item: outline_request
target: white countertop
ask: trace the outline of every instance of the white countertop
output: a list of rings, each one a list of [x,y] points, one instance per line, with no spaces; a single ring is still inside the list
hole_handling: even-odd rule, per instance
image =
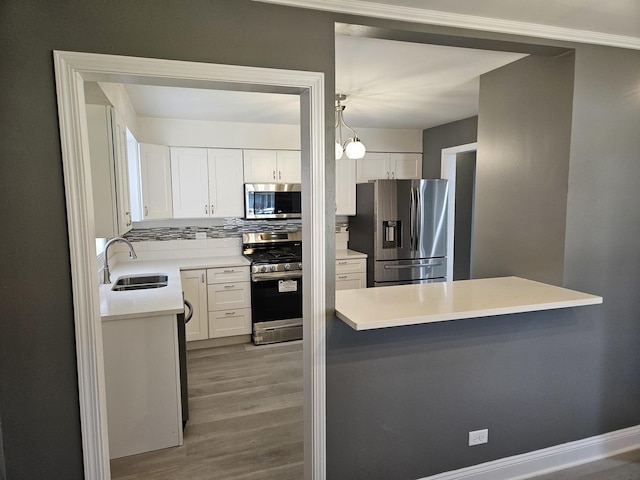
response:
[[[367,254],[352,250],[346,249],[336,250],[335,256],[336,260],[343,260],[356,259],[367,258]]]
[[[251,263],[242,256],[226,256],[222,257],[213,257],[155,260],[136,260],[120,262],[111,268],[111,284],[99,285],[101,317],[103,321],[181,313],[183,309],[183,301],[180,271],[189,269],[212,268],[235,266],[245,266]],[[124,291],[112,291],[111,289],[120,276],[138,274],[168,274],[168,286],[159,288]]]
[[[516,277],[494,278],[425,284],[407,285],[336,291],[336,315],[355,330],[364,330],[463,319],[598,304],[603,302],[602,297]]]

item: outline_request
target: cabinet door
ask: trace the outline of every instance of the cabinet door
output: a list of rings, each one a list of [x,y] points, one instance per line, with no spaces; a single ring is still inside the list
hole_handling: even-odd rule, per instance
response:
[[[390,153],[390,159],[392,174],[392,178],[401,179],[418,179],[422,177],[422,154],[404,153]]]
[[[336,188],[335,193],[336,215],[356,215],[356,160],[349,159],[345,156],[339,160],[336,160]]]
[[[242,309],[229,310],[221,311],[209,312],[209,329],[211,338],[216,338],[239,335],[251,334],[251,308],[244,308]]]
[[[193,312],[191,320],[186,325],[186,337],[187,341],[202,340],[209,338],[207,306],[207,293],[206,274],[204,269],[200,270],[186,270],[181,272],[182,290],[183,288],[184,298],[190,302],[193,308]]]
[[[115,176],[113,154],[113,143],[111,119],[109,110],[103,105],[86,105],[87,121],[93,195],[95,234],[97,238],[109,238],[117,236],[117,212],[115,190]]]
[[[353,289],[366,288],[366,274],[362,273],[351,273],[349,274],[342,274],[336,275],[336,280],[335,284],[336,290],[344,290]]]
[[[391,178],[391,174],[389,166],[389,153],[370,152],[372,153],[366,153],[365,157],[357,160],[357,183],[365,183],[370,180]]]
[[[161,145],[143,144],[139,144],[140,160],[140,169],[143,205],[142,208],[143,219],[147,220],[172,218],[171,166],[170,165],[170,154],[169,147]]]
[[[171,147],[171,162],[173,209],[173,218],[200,218],[209,216],[208,174],[207,157],[207,149],[201,148]]]
[[[243,150],[244,160],[244,182],[251,183],[272,183],[277,182],[277,158],[276,151],[268,150]]]
[[[227,310],[232,309],[251,308],[251,295],[249,282],[236,282],[238,283],[214,284],[207,285],[208,295],[208,311],[214,311]]]
[[[282,183],[301,183],[301,155],[300,151],[276,151],[277,161],[277,182]]]
[[[118,113],[112,109],[112,120],[114,156],[116,197],[118,226],[118,234],[122,235],[129,231],[132,225],[131,214],[128,171],[127,150],[127,142],[126,125]]]
[[[243,158],[241,150],[227,149],[208,149],[209,198],[210,202],[210,216],[215,217],[243,217],[244,198],[243,197]]]

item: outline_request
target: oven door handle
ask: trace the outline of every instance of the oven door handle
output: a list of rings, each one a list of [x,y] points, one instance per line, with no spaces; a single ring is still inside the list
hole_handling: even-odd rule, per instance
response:
[[[302,271],[297,271],[293,272],[287,271],[281,272],[259,273],[252,273],[251,277],[251,281],[254,282],[293,279],[298,278],[302,278]]]

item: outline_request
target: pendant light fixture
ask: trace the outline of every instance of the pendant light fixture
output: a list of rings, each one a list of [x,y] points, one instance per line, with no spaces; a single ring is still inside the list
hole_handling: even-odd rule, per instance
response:
[[[346,95],[342,94],[336,94],[335,119],[336,137],[335,154],[335,158],[340,159],[345,152],[349,159],[358,159],[363,158],[366,152],[366,149],[363,143],[359,139],[355,130],[344,121],[343,114],[345,106],[340,103],[346,99]],[[353,136],[348,138],[343,142],[342,131],[343,126],[351,130]]]

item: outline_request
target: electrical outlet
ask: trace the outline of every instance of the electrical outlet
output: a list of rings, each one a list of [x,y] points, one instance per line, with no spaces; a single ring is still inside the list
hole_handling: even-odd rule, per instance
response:
[[[471,446],[488,443],[488,429],[478,430],[469,432],[469,440],[468,445]]]
[[[206,240],[207,236],[206,232],[196,232],[195,236],[196,240]]]

